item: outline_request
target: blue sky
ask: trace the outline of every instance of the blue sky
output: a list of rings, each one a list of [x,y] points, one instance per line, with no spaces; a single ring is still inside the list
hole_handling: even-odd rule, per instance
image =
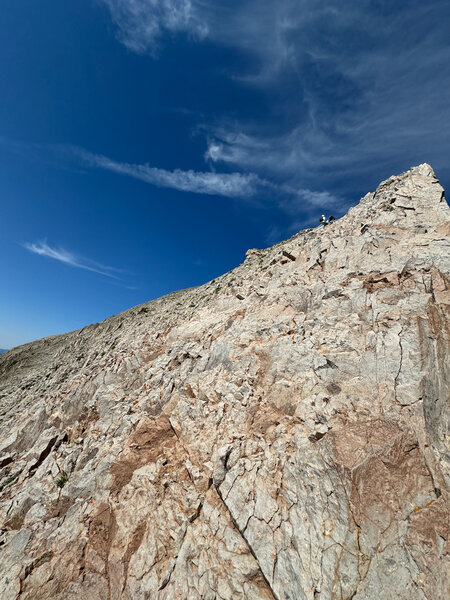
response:
[[[446,1],[404,1],[230,0],[222,3],[203,0],[40,0],[3,0],[0,24],[0,277],[0,347],[7,348],[47,335],[75,329],[174,290],[203,283],[241,263],[248,248],[270,245],[316,223],[322,211],[340,216],[383,179],[422,162],[431,162],[444,186],[450,186],[449,146],[450,98],[450,3]]]

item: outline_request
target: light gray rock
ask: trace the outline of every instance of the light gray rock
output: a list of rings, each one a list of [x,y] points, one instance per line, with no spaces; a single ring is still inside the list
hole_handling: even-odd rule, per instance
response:
[[[385,181],[342,218],[329,225],[306,230],[271,248],[249,251],[243,264],[212,282],[152,301],[84,329],[19,347],[0,357],[0,595],[2,599],[177,600],[195,599],[358,600],[445,600],[448,596],[449,548],[448,538],[450,461],[448,452],[450,380],[450,211],[431,166],[421,165]]]

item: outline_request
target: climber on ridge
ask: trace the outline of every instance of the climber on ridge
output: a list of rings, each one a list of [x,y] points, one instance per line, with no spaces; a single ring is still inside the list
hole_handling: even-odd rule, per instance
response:
[[[320,218],[320,223],[324,225],[325,225],[334,221],[335,219],[333,215],[330,215],[329,219],[327,220],[325,216],[325,215],[322,214]]]

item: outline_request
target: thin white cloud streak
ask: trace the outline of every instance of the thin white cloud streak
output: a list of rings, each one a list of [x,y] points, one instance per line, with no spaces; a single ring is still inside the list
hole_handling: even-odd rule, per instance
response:
[[[257,199],[261,205],[274,205],[287,215],[298,215],[299,210],[336,207],[342,203],[342,199],[326,191],[315,191],[287,184],[279,184],[259,177],[253,173],[244,174],[238,173],[229,174],[210,172],[183,171],[179,170],[169,171],[153,167],[146,164],[142,165],[116,162],[102,155],[93,154],[78,148],[71,148],[72,152],[88,166],[100,168],[132,177],[153,185],[175,189],[181,191],[201,194],[220,195],[235,199]]]
[[[50,258],[58,261],[70,266],[94,272],[113,279],[119,279],[119,277],[113,273],[122,272],[118,269],[100,264],[90,260],[82,259],[74,254],[65,249],[61,248],[51,247],[45,242],[40,242],[36,243],[24,243],[23,246],[32,253]]]
[[[0,137],[0,144],[12,151],[31,154],[33,158],[46,161],[49,154],[52,164],[64,168],[71,168],[74,161],[83,167],[98,168],[135,178],[151,185],[170,188],[186,192],[213,195],[221,195],[236,200],[244,200],[256,209],[275,208],[290,216],[297,216],[300,211],[330,208],[338,212],[338,207],[342,205],[344,199],[325,190],[309,189],[295,182],[285,183],[264,179],[253,173],[226,173],[183,171],[178,169],[171,171],[143,165],[117,162],[103,155],[95,154],[73,145],[53,144],[49,145],[15,141]],[[62,248],[51,248],[45,241],[38,244],[22,244],[29,250],[69,264],[90,270],[97,270],[107,275],[109,271],[121,272],[120,270],[105,266],[89,260],[84,260]]]
[[[71,149],[88,166],[100,168],[135,178],[156,186],[175,189],[180,191],[211,195],[219,195],[232,198],[249,198],[255,196],[262,188],[272,186],[269,182],[260,178],[254,173],[243,174],[238,172],[232,173],[200,172],[191,170],[185,171],[178,169],[171,171],[154,167],[147,164],[134,164],[117,162],[105,156],[90,153],[80,149]]]

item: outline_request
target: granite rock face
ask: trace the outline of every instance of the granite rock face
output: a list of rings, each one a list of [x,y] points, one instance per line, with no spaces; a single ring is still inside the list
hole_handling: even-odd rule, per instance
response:
[[[175,600],[218,599],[281,600],[372,599],[443,600],[448,598],[449,546],[448,535],[450,462],[448,456],[449,398],[450,211],[432,168],[425,164],[384,182],[344,216],[332,224],[303,232],[267,250],[250,250],[243,265],[205,285],[169,295],[75,332],[37,341],[0,356],[0,524],[0,597],[4,600],[78,600]]]

